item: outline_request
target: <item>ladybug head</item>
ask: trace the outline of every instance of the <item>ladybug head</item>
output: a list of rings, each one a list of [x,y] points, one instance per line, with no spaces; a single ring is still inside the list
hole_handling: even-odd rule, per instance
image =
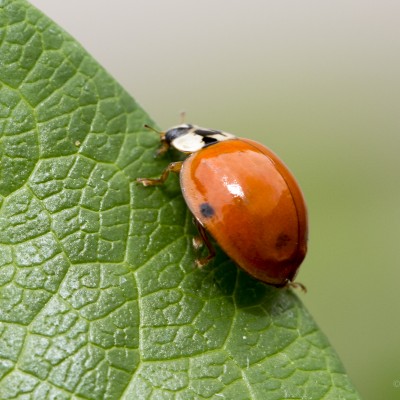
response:
[[[221,131],[203,128],[189,124],[182,124],[171,128],[166,131],[164,137],[166,142],[171,145],[179,151],[186,153],[193,153],[207,146],[217,143],[217,142],[235,138],[234,135]]]

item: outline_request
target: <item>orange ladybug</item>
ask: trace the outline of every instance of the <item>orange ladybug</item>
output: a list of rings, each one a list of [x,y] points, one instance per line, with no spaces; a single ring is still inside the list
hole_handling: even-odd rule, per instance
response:
[[[230,258],[253,277],[267,284],[278,287],[291,286],[305,286],[293,282],[299,267],[306,255],[308,231],[307,211],[303,195],[294,177],[285,165],[271,150],[259,143],[248,139],[238,138],[231,134],[222,131],[202,128],[189,124],[182,124],[160,133],[162,145],[158,153],[164,153],[172,146],[182,152],[190,154],[185,160],[171,163],[158,179],[140,178],[136,180],[145,186],[163,184],[171,171],[179,173],[182,192],[185,200],[194,217],[202,240],[208,248],[209,255],[196,261],[199,267],[207,264],[216,254],[207,236],[207,232],[211,235]]]

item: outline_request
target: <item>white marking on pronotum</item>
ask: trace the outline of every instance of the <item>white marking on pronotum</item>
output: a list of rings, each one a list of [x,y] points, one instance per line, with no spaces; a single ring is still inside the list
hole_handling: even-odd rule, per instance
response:
[[[178,150],[187,153],[195,152],[205,147],[213,142],[218,142],[236,138],[234,135],[226,132],[204,128],[195,125],[183,124],[168,129],[165,134],[168,141],[169,139],[172,146]],[[170,139],[167,136],[171,135]]]

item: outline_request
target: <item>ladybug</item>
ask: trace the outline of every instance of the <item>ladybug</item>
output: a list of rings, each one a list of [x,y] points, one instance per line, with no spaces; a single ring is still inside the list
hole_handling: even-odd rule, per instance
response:
[[[180,151],[189,155],[184,161],[171,162],[158,179],[138,178],[137,181],[145,186],[159,185],[164,183],[170,172],[179,173],[181,190],[199,231],[201,241],[206,245],[209,253],[206,257],[195,260],[198,266],[205,266],[215,255],[215,251],[207,235],[210,234],[230,258],[251,276],[267,284],[277,287],[298,286],[305,290],[304,285],[293,282],[307,250],[308,225],[306,204],[302,193],[294,177],[282,161],[269,149],[263,145],[252,140],[237,137],[227,132],[203,128],[189,124],[182,124],[159,133],[161,138],[161,146],[157,154],[165,153],[171,146]]]

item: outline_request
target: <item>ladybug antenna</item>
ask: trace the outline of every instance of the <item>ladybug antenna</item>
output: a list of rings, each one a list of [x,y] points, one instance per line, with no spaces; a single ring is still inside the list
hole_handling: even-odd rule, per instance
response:
[[[165,132],[161,131],[158,130],[153,127],[146,124],[145,123],[144,127],[157,133],[160,135],[160,139],[161,145],[159,149],[157,150],[156,155],[157,156],[163,155],[163,154],[167,152],[170,146],[169,142],[166,139]]]
[[[162,140],[163,138],[164,140],[165,132],[160,131],[149,125],[145,124],[144,125],[145,128],[155,132],[159,134]]]

